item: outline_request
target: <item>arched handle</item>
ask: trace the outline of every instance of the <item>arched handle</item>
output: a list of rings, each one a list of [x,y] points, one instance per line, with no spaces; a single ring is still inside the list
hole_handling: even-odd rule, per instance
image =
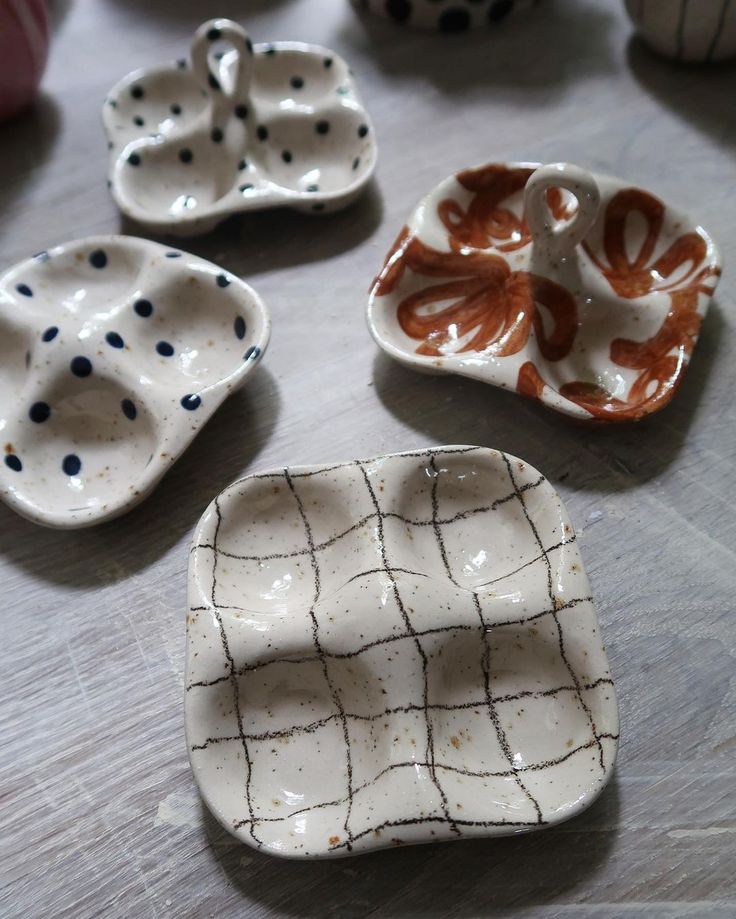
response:
[[[569,255],[583,240],[595,221],[600,202],[600,193],[596,181],[591,173],[574,165],[566,163],[556,163],[540,167],[531,175],[525,187],[524,202],[526,217],[534,244],[543,246],[561,256]],[[554,188],[562,188],[570,192],[577,200],[577,210],[571,219],[563,222],[555,219],[549,209],[546,192]]]
[[[244,100],[248,94],[253,68],[253,45],[246,31],[236,22],[226,19],[213,19],[202,24],[195,33],[192,41],[191,50],[192,69],[202,88],[214,99]],[[221,68],[214,67],[210,54],[211,47],[219,41],[231,44],[237,55],[232,86],[223,86]]]

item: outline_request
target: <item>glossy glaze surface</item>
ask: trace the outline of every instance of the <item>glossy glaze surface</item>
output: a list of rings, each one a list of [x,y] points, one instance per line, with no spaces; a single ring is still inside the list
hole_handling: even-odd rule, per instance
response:
[[[102,111],[110,149],[110,178],[112,194],[123,213],[148,227],[184,235],[205,232],[232,213],[285,205],[316,214],[346,206],[361,192],[373,173],[376,157],[374,132],[346,62],[329,49],[297,42],[282,42],[254,45],[244,30],[232,20],[215,19],[201,25],[192,41],[191,60],[131,73],[111,89]]]
[[[545,165],[508,163],[470,169],[443,182],[420,203],[399,236],[371,290],[367,321],[377,344],[394,357],[421,371],[461,373],[539,399],[550,407],[581,420],[618,421],[636,420],[668,404],[682,379],[720,273],[719,250],[704,229],[642,189],[565,164]]]
[[[13,509],[37,523],[58,527],[79,527],[99,522],[127,511],[146,496],[228,394],[240,386],[267,346],[270,324],[266,308],[251,287],[203,259],[141,239],[109,235],[71,242],[38,254],[10,269],[0,280],[0,428],[4,453],[0,474],[0,495]]]
[[[208,508],[197,529],[190,558],[186,714],[190,759],[202,796],[223,825],[243,841],[272,854],[291,857],[340,856],[392,845],[524,832],[566,820],[593,802],[610,775],[617,749],[618,719],[615,696],[588,582],[568,517],[553,487],[527,463],[485,447],[444,447],[331,466],[285,469],[246,477],[226,489]]]

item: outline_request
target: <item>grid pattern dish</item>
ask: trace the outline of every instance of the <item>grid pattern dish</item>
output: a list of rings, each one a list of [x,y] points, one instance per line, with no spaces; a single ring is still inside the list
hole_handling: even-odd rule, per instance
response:
[[[223,825],[243,841],[278,856],[334,857],[397,844],[525,832],[569,818],[590,804],[610,777],[617,749],[618,717],[613,686],[575,536],[556,492],[536,470],[512,457],[480,447],[444,447],[331,466],[286,469],[250,476],[230,486],[208,507],[196,531],[190,558],[186,694],[186,720],[190,760],[203,797]]]

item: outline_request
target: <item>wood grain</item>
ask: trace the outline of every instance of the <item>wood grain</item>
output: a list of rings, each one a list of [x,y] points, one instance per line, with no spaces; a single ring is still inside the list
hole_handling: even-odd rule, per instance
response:
[[[362,22],[343,0],[221,0],[215,12],[246,20],[255,40],[301,39],[323,43],[349,58],[374,119],[381,150],[376,184],[354,208],[323,220],[282,212],[234,219],[187,247],[253,282],[271,307],[275,331],[263,365],[243,392],[227,402],[149,500],[117,522],[73,534],[43,530],[0,507],[0,577],[7,597],[0,618],[2,701],[0,705],[0,915],[21,917],[440,916],[609,917],[732,916],[736,914],[734,785],[736,532],[733,493],[736,436],[733,287],[727,270],[682,389],[668,409],[639,426],[604,432],[577,427],[531,403],[471,381],[418,376],[378,354],[363,323],[366,289],[404,219],[424,192],[456,169],[494,159],[568,160],[642,184],[696,216],[721,243],[727,265],[736,257],[734,67],[679,68],[655,58],[634,41],[619,5],[601,0],[554,0],[486,35],[451,37],[411,35],[383,22]],[[556,482],[570,509],[596,596],[622,710],[622,746],[615,779],[595,806],[574,821],[539,835],[391,851],[333,863],[283,863],[234,842],[200,806],[188,765],[182,717],[186,561],[189,535],[210,498],[241,473],[289,463],[318,463],[451,442],[485,444],[520,455]],[[106,159],[99,107],[108,88],[130,69],[181,55],[209,5],[193,0],[56,0],[52,56],[39,103],[16,122],[0,126],[0,268],[65,239],[122,229],[105,186]]]

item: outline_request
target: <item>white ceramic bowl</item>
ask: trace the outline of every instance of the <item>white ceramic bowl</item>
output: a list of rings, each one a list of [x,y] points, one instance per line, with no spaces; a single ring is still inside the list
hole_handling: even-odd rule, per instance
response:
[[[87,526],[116,516],[136,505],[147,495],[229,393],[240,387],[265,350],[271,330],[267,309],[256,293],[244,282],[201,258],[134,237],[104,236],[69,242],[14,266],[0,278],[0,427],[5,456],[0,469],[0,496],[15,511],[39,524],[67,528]]]
[[[207,509],[196,530],[190,560],[185,723],[193,772],[207,805],[227,829],[244,842],[275,855],[304,858],[348,855],[392,845],[518,833],[543,828],[576,815],[593,801],[611,776],[618,740],[618,710],[588,582],[568,516],[550,483],[523,461],[480,447],[441,447],[337,465],[283,469],[246,477],[224,490]]]
[[[681,382],[720,273],[719,251],[703,227],[647,192],[614,178],[591,174],[569,164],[498,163],[466,170],[442,182],[420,203],[401,232],[373,286],[367,309],[369,329],[381,349],[408,366],[428,373],[457,373],[536,398],[548,406],[582,421],[635,421],[667,405]]]
[[[317,215],[347,206],[362,192],[373,172],[377,155],[374,132],[346,62],[329,49],[291,41],[254,45],[238,23],[217,19],[205,23],[195,32],[190,60],[131,73],[110,90],[102,112],[110,150],[110,182],[112,195],[123,214],[154,231],[188,235],[205,232],[231,214],[282,205]]]
[[[690,63],[721,61],[736,56],[736,2],[732,0],[643,0],[625,0],[625,7],[638,32],[653,49],[664,56]]]

